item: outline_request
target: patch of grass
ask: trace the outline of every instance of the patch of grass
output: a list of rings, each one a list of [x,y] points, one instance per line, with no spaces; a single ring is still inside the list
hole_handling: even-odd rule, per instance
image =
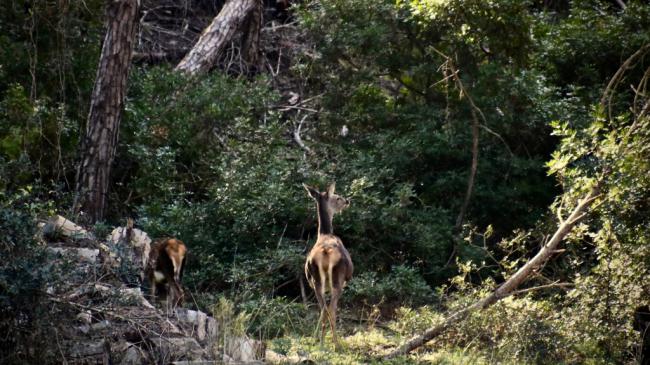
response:
[[[271,364],[293,364],[308,361],[318,364],[380,364],[384,365],[393,364],[438,364],[442,365],[453,364],[476,364],[480,365],[495,363],[485,354],[470,351],[472,350],[452,349],[422,353],[417,353],[388,360],[382,358],[389,351],[400,344],[403,339],[392,332],[377,328],[372,328],[367,330],[357,329],[354,334],[341,337],[342,349],[338,351],[335,350],[330,333],[328,333],[322,347],[317,338],[309,336],[297,336],[277,338],[269,342],[269,348],[278,355],[266,359]]]

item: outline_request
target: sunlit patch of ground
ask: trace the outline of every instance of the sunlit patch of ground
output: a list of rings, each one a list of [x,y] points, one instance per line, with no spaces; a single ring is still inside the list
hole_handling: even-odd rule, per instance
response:
[[[489,357],[483,354],[461,349],[441,350],[433,350],[417,353],[388,360],[383,359],[384,355],[397,346],[401,340],[382,329],[373,328],[368,330],[358,330],[353,334],[341,338],[342,348],[337,351],[329,334],[321,347],[317,338],[309,336],[303,337],[296,336],[278,338],[268,342],[267,361],[272,364],[390,364],[408,364],[417,365],[424,364],[457,365],[470,364],[482,365],[493,364],[500,361],[490,361]]]

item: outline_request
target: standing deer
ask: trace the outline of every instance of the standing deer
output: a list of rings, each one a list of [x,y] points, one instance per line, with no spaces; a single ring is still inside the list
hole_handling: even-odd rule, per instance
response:
[[[187,249],[184,243],[180,240],[173,238],[166,238],[158,241],[152,245],[149,258],[149,263],[147,269],[147,276],[149,281],[152,299],[156,300],[156,294],[160,286],[166,289],[166,296],[168,308],[181,304],[184,295],[180,284],[182,277]]]
[[[334,214],[340,212],[349,205],[349,200],[335,194],[335,184],[331,183],[326,192],[320,192],[314,188],[303,184],[308,193],[316,202],[318,217],[318,233],[317,240],[307,257],[305,268],[305,273],[310,286],[314,289],[320,310],[319,322],[321,326],[320,341],[322,347],[325,334],[327,319],[329,322],[335,346],[339,349],[340,345],[336,332],[336,315],[338,302],[345,284],[351,279],[353,272],[353,264],[349,253],[342,243],[341,239],[333,234],[332,218]],[[325,300],[325,294],[329,289],[330,295],[329,307]]]

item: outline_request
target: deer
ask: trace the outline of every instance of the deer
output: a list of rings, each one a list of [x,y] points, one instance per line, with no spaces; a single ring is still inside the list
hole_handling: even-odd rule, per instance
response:
[[[332,224],[333,216],[349,206],[349,200],[335,194],[335,184],[331,183],[325,192],[320,192],[316,188],[303,184],[309,195],[316,203],[318,219],[318,232],[317,239],[307,257],[305,265],[305,274],[310,286],[314,291],[317,299],[320,311],[319,323],[321,327],[320,336],[320,344],[323,345],[327,323],[329,321],[335,348],[340,349],[340,344],[336,331],[336,315],[338,303],[344,287],[352,277],[353,271],[353,264],[349,253],[343,244],[342,240],[334,234]],[[330,292],[329,306],[325,299],[326,291]]]
[[[186,245],[180,240],[175,238],[165,238],[157,241],[152,245],[147,268],[146,273],[150,286],[150,291],[151,297],[155,300],[158,292],[161,287],[166,290],[166,300],[168,309],[182,304],[184,294],[180,284],[182,279],[187,249]]]

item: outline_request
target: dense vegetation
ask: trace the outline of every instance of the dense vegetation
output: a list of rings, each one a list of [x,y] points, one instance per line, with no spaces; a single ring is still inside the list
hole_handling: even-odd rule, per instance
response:
[[[210,308],[224,296],[249,315],[249,332],[270,340],[271,348],[285,353],[316,344],[311,335],[317,318],[301,301],[303,259],[316,234],[315,208],[300,184],[324,185],[335,180],[339,193],[352,199],[351,207],[335,218],[334,227],[354,257],[355,275],[343,297],[349,323],[348,353],[328,361],[365,361],[383,345],[392,345],[442,319],[447,311],[463,307],[503,281],[534,253],[557,226],[556,210],[563,206],[565,214],[605,170],[604,194],[591,215],[572,233],[563,248],[526,286],[549,285],[505,299],[436,339],[437,352],[420,357],[428,362],[626,363],[637,359],[638,335],[631,326],[635,307],[650,304],[650,137],[647,117],[640,119],[634,135],[624,137],[647,97],[643,92],[649,61],[643,57],[630,67],[606,108],[598,106],[606,85],[626,59],[650,41],[650,5],[631,0],[623,11],[615,1],[423,0],[404,1],[318,0],[294,3],[288,19],[302,48],[278,72],[234,75],[217,69],[192,79],[172,70],[173,65],[136,65],[131,73],[109,200],[109,219],[94,226],[99,233],[131,216],[152,236],[174,235],[186,241],[191,253],[184,284],[192,293],[197,307]],[[44,309],[38,306],[46,286],[47,260],[33,243],[33,219],[70,213],[79,140],[84,130],[102,36],[101,1],[67,2],[11,0],[3,3],[0,19],[0,251],[18,259],[0,263],[0,313],[34,319]],[[470,173],[473,117],[479,120],[478,168],[467,212],[458,225]],[[3,320],[0,328],[34,329],[39,323]],[[309,152],[292,139],[297,130]],[[300,95],[299,104],[291,103],[289,90]]]

